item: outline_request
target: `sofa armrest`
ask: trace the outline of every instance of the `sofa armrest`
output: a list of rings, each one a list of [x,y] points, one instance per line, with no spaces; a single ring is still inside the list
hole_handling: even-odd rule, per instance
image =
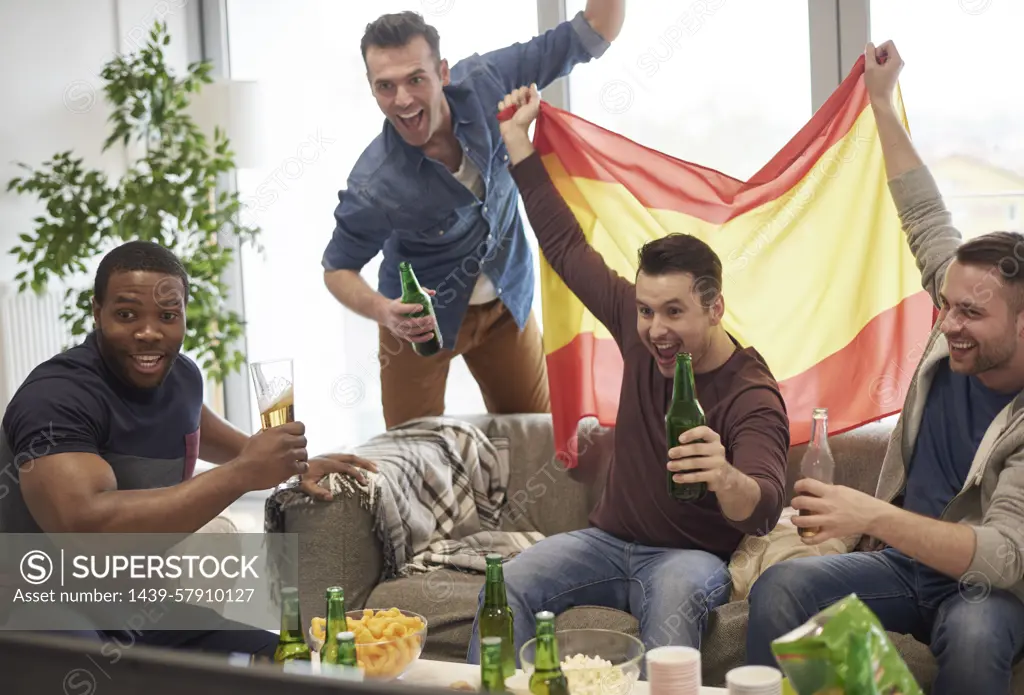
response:
[[[377,585],[383,570],[383,553],[381,545],[373,529],[373,519],[370,511],[362,506],[359,494],[344,487],[330,502],[310,501],[301,498],[282,506],[283,532],[297,534],[299,559],[298,575],[301,610],[305,630],[313,616],[326,617],[325,589],[338,584],[344,589],[346,610],[356,610],[364,608],[370,594]]]

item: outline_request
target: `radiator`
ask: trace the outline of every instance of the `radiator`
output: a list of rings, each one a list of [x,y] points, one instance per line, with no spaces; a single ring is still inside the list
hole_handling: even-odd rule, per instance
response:
[[[0,412],[4,408],[23,381],[36,366],[72,344],[72,336],[60,318],[64,305],[63,291],[52,291],[39,295],[29,291],[19,295],[15,284],[0,284]]]

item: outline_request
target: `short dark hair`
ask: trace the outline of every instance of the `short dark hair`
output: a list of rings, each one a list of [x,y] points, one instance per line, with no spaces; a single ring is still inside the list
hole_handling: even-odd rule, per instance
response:
[[[94,298],[99,305],[104,302],[110,277],[116,272],[144,271],[162,273],[175,276],[181,279],[184,290],[183,302],[187,304],[189,292],[189,278],[182,262],[172,251],[154,242],[139,240],[133,240],[125,243],[108,252],[101,261],[96,272],[94,288]]]
[[[694,290],[699,293],[701,306],[709,308],[722,292],[722,263],[715,251],[706,243],[695,236],[679,233],[674,233],[645,243],[638,252],[638,271],[651,276],[657,276],[672,273],[690,273],[694,279]]]
[[[961,264],[995,268],[998,269],[1002,284],[1011,286],[1013,291],[1008,297],[1013,311],[1024,311],[1024,235],[1016,232],[996,231],[979,236],[963,243],[957,248],[956,258]]]
[[[365,65],[367,52],[369,47],[390,48],[405,46],[410,40],[417,36],[423,36],[427,42],[436,60],[440,61],[439,34],[434,27],[426,23],[421,15],[412,11],[404,11],[399,13],[386,14],[367,24],[361,42],[361,52]]]

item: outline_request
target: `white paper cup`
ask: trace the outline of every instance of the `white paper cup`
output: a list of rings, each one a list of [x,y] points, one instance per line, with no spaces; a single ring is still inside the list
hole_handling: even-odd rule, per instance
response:
[[[664,646],[654,648],[646,653],[646,661],[649,668],[653,665],[657,667],[665,666],[700,665],[700,651],[692,647],[680,646]]]
[[[683,646],[666,646],[652,649],[645,656],[647,674],[651,695],[698,695],[702,684],[701,657],[699,650]]]
[[[777,695],[781,693],[782,681],[782,673],[777,669],[766,666],[744,666],[730,670],[726,675],[726,682],[730,695]]]

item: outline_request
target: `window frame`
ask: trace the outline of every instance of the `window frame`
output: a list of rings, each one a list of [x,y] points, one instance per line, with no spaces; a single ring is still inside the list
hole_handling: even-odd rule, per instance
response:
[[[807,0],[809,12],[808,32],[811,72],[812,110],[817,110],[840,83],[862,52],[870,31],[869,0]],[[189,60],[207,59],[213,63],[213,75],[227,78],[231,77],[229,57],[229,31],[227,19],[227,0],[204,0],[189,5]],[[239,372],[228,375],[221,386],[207,385],[220,391],[214,402],[223,404],[222,416],[244,432],[252,432],[252,419],[248,375],[249,364],[247,360]],[[225,272],[229,306],[245,318],[245,307],[243,301],[243,271],[237,253],[235,259]],[[566,0],[537,0],[539,32],[543,33],[566,19]],[[545,100],[559,108],[571,110],[569,95],[569,75],[554,82],[545,89]],[[220,190],[229,191],[236,189],[237,180],[233,171],[222,176]],[[246,354],[244,335],[239,348]]]

